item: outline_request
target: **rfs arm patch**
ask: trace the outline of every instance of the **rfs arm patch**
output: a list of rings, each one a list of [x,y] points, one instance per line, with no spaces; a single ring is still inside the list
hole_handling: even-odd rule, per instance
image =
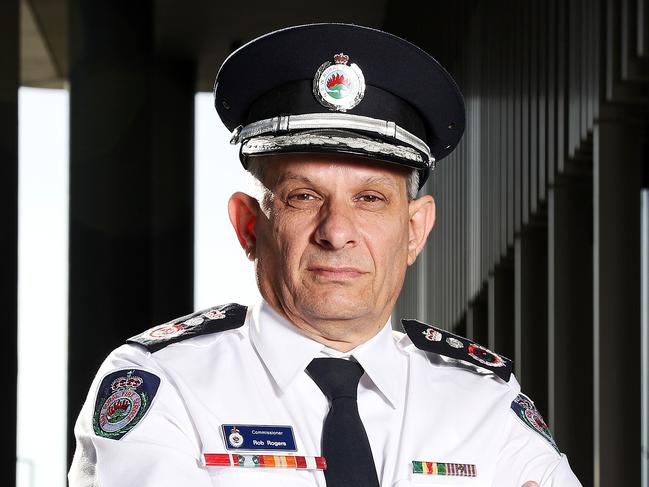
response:
[[[108,374],[102,381],[99,387],[95,404],[93,419],[93,428],[96,435],[101,437],[119,440],[139,423],[146,414],[151,405],[160,385],[160,378],[153,374],[140,369],[124,369]]]
[[[538,410],[531,399],[524,394],[520,393],[511,404],[511,409],[519,420],[525,425],[539,434],[559,453],[560,453],[555,441],[552,436],[549,428]]]

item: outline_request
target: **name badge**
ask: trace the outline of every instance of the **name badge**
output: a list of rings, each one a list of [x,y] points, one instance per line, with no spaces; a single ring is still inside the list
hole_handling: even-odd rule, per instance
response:
[[[230,424],[221,426],[224,437],[227,450],[279,451],[297,451],[296,444],[292,428],[291,426],[263,425],[238,425]]]

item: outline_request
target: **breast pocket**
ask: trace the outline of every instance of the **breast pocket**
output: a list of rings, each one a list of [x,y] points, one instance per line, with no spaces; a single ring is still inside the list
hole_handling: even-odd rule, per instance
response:
[[[260,468],[220,468],[214,469],[210,472],[211,479],[213,487],[252,487],[256,486],[273,487],[313,487],[318,485],[313,472],[293,470],[280,470]]]
[[[490,484],[483,479],[479,479],[478,477],[450,477],[429,475],[417,474],[411,474],[409,478],[400,480],[394,483],[392,487],[426,486],[453,487],[490,487]]]

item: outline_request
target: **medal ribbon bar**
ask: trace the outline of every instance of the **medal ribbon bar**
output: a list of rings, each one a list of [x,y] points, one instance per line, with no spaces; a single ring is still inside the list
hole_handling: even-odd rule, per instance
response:
[[[413,474],[449,476],[476,477],[477,475],[476,466],[473,464],[445,463],[422,461],[412,461],[413,470]]]
[[[206,453],[204,456],[204,465],[210,467],[233,467],[256,468],[285,468],[315,470],[326,470],[326,461],[324,457],[315,457],[284,455],[251,455]]]

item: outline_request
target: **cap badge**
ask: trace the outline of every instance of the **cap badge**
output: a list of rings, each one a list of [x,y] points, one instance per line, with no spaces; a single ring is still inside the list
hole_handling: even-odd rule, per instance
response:
[[[334,55],[334,64],[329,61],[324,63],[318,68],[313,81],[313,92],[315,97],[321,105],[334,110],[344,112],[355,107],[363,99],[365,90],[365,82],[363,74],[360,68],[354,63],[348,66],[349,56],[342,53]]]

